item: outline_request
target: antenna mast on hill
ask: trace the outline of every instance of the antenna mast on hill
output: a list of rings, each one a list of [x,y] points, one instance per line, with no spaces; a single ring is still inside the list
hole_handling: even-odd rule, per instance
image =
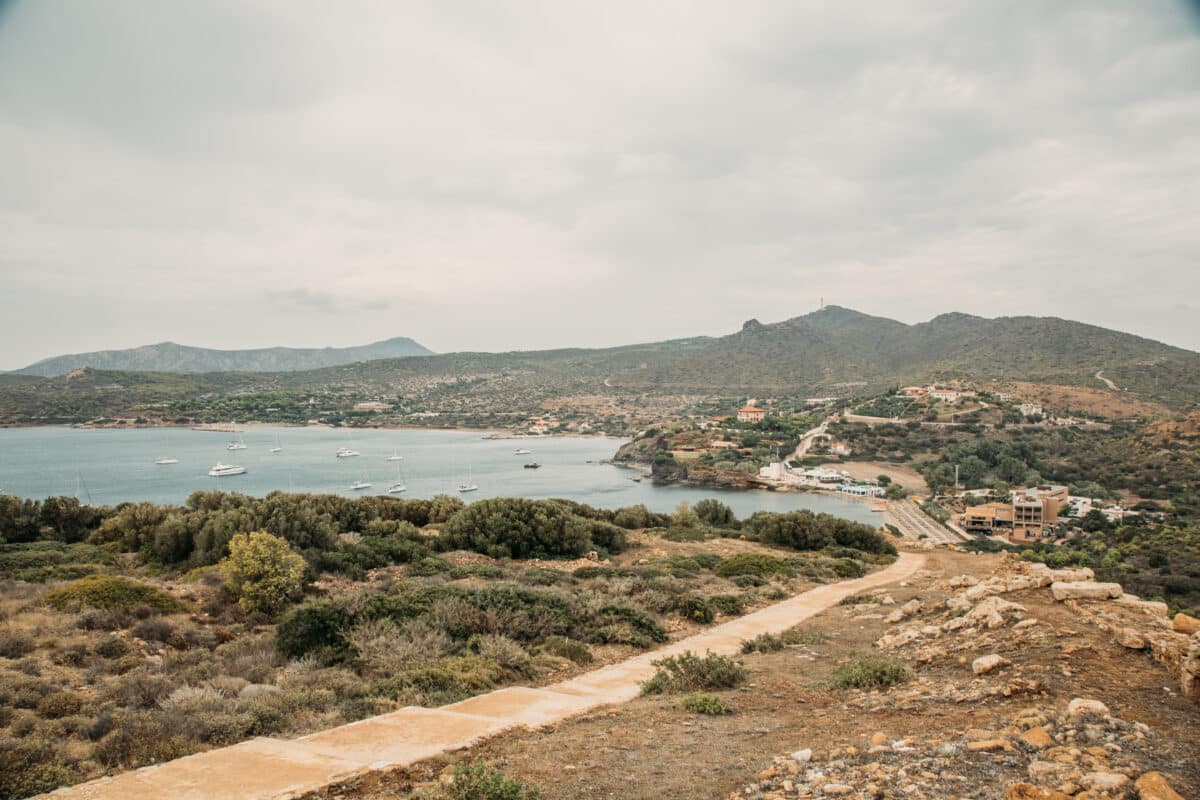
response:
[[[819,302],[819,307],[822,311],[824,307],[824,301],[823,296],[821,296]]]

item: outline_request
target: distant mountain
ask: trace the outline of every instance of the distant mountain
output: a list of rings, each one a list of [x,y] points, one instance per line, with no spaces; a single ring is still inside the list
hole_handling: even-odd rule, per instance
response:
[[[166,342],[128,349],[100,351],[47,358],[17,371],[16,374],[50,377],[61,375],[86,367],[105,370],[173,372],[288,372],[343,365],[361,361],[431,355],[431,351],[408,337],[398,337],[366,345],[342,348],[295,348],[279,347],[238,350],[222,350],[193,347]]]
[[[0,422],[71,421],[169,408],[178,416],[251,419],[256,412],[252,397],[278,393],[301,398],[324,390],[348,403],[360,398],[406,398],[406,406],[440,411],[462,424],[502,424],[502,420],[542,412],[564,398],[618,398],[639,414],[655,407],[653,397],[824,396],[866,396],[897,385],[964,379],[980,383],[1021,381],[1110,391],[1108,380],[1126,397],[1158,402],[1177,409],[1195,409],[1200,395],[1200,354],[1121,332],[1057,318],[1027,317],[984,318],[952,312],[915,326],[832,306],[771,325],[750,320],[736,333],[599,349],[569,349],[498,353],[454,353],[413,358],[381,358],[364,348],[341,351],[353,364],[290,372],[276,360],[274,371],[191,374],[90,369],[52,378],[0,381]],[[237,410],[221,402],[224,397],[237,402]],[[250,362],[238,361],[239,369],[251,369]],[[281,351],[323,354],[331,351]],[[170,368],[185,369],[178,360]]]

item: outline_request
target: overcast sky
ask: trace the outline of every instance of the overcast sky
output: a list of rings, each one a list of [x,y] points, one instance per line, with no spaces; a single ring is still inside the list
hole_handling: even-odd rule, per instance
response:
[[[815,310],[820,300],[914,323],[952,309],[982,315],[1055,315],[1101,324],[1200,350],[1200,20],[1183,0],[947,0],[943,2],[397,2],[0,0],[0,368],[16,368],[43,356],[169,340],[210,347],[349,345],[405,334],[438,351],[606,345],[736,330],[747,317],[773,322]]]

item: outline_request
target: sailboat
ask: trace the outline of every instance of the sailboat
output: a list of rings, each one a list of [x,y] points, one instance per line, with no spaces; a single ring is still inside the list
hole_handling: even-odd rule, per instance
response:
[[[397,450],[394,450],[393,454],[389,456],[385,457],[385,460],[391,462],[395,462],[403,460],[403,456],[399,455]]]
[[[480,488],[471,480],[471,472],[468,468],[468,473],[467,480],[459,484],[458,491],[462,493],[477,491]]]
[[[338,458],[356,457],[361,455],[360,452],[344,446],[337,449],[336,456]]]
[[[350,487],[351,490],[356,491],[364,490],[372,487],[372,483],[366,478],[368,477],[364,469],[362,479],[354,482]]]
[[[514,455],[526,455],[531,454],[531,450],[522,448],[514,450]]]
[[[231,451],[248,449],[240,432],[235,439],[227,443],[226,449]]]
[[[407,488],[403,475],[402,469],[398,467],[397,481],[388,486],[386,491],[390,494],[397,494],[405,492]]]
[[[275,442],[274,446],[270,448],[270,451],[273,455],[282,452],[282,448],[280,444],[278,434],[275,434]]]

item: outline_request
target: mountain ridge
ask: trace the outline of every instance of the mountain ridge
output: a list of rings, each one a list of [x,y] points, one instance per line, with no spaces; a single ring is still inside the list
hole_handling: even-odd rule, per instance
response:
[[[299,348],[282,346],[262,348],[232,349],[203,348],[166,341],[130,348],[105,350],[55,356],[39,360],[11,374],[54,377],[84,368],[130,371],[175,372],[280,372],[300,371],[370,360],[431,355],[432,351],[408,337],[394,337],[365,345],[342,347]]]

